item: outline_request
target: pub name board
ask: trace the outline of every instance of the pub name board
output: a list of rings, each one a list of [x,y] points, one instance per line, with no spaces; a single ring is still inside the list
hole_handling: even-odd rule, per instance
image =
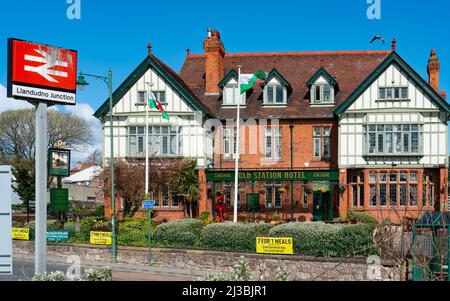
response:
[[[339,177],[339,171],[300,171],[290,170],[282,171],[279,170],[275,171],[239,171],[239,180],[242,181],[338,181]],[[206,174],[207,181],[217,182],[222,181],[233,181],[235,175],[234,171],[207,171]]]

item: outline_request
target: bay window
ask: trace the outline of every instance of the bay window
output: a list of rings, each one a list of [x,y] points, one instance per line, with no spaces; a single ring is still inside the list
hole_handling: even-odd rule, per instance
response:
[[[149,126],[148,130],[149,140],[149,156],[178,156],[182,154],[182,144],[181,127],[155,126]],[[145,156],[146,149],[145,146],[145,127],[128,127],[128,156],[135,157],[141,157]]]
[[[387,124],[371,124],[365,126],[365,133],[366,155],[419,155],[421,151],[421,136],[422,138],[421,126],[417,124],[405,124],[401,125]]]

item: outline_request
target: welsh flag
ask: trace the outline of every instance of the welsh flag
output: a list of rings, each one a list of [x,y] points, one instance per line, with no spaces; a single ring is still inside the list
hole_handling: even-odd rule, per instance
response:
[[[149,99],[149,104],[152,109],[158,109],[162,114],[162,118],[168,120],[166,121],[170,121],[169,115],[167,114],[162,105],[156,98],[153,92],[150,92]]]
[[[266,78],[266,74],[263,71],[259,70],[252,74],[241,74],[240,81],[240,88],[241,94],[242,94],[251,89],[257,85],[260,85],[265,82]]]

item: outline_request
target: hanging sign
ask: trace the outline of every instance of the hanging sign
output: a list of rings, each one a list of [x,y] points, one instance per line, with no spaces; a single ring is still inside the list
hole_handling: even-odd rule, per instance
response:
[[[76,105],[77,52],[75,51],[37,43],[14,39],[8,39],[8,97],[33,101],[41,101],[59,104]]]
[[[49,157],[48,161],[49,167],[49,176],[57,176],[70,177],[70,169],[71,151],[66,149],[50,148],[48,153]]]

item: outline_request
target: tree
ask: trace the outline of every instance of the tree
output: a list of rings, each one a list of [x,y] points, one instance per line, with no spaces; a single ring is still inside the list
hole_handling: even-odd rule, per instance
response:
[[[198,182],[198,172],[196,169],[197,164],[196,160],[190,160],[181,165],[173,181],[174,188],[178,193],[186,196],[185,213],[186,215],[186,205],[190,206],[189,207],[189,217],[192,218],[193,216],[193,203],[198,200],[199,195]]]
[[[97,149],[98,150],[94,150],[87,158],[85,162],[85,163],[89,163],[94,164],[100,166],[102,165],[102,156],[101,151]]]
[[[14,192],[18,194],[24,205],[26,205],[27,211],[27,222],[29,222],[30,207],[29,206],[31,200],[34,200],[35,196],[35,165],[33,160],[23,159],[17,158],[12,167],[12,173],[14,178],[12,187]]]
[[[0,157],[5,158],[14,159],[18,158],[25,159],[34,160],[35,156],[35,109],[25,109],[23,110],[11,110],[0,113]],[[48,115],[48,146],[52,147],[54,143],[60,140],[64,142],[67,148],[77,151],[81,151],[87,145],[93,143],[94,139],[93,133],[88,122],[82,118],[69,113],[62,112],[57,110],[49,110]]]

